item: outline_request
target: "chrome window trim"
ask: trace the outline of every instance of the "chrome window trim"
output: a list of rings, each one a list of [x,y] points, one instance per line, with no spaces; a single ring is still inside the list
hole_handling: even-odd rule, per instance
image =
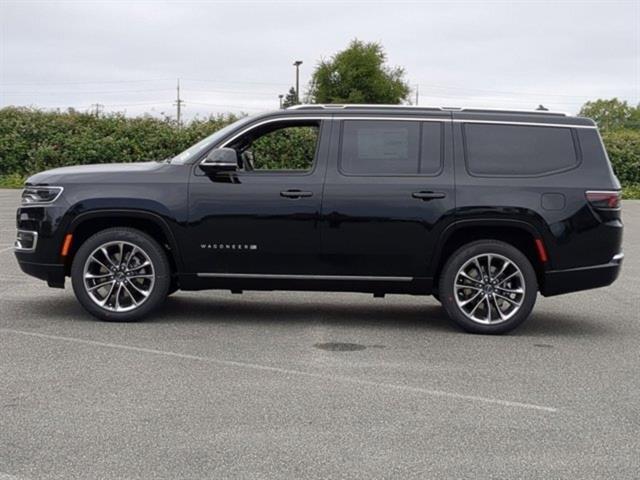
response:
[[[206,278],[233,279],[270,279],[275,280],[279,279],[294,280],[333,280],[356,281],[382,281],[405,282],[413,281],[414,277],[373,276],[354,276],[332,275],[325,275],[273,274],[231,273],[197,273],[197,277]]]
[[[441,117],[416,117],[380,116],[376,117],[372,116],[353,116],[342,115],[332,118],[335,120],[361,120],[384,121],[394,121],[417,122],[451,122],[451,118]]]
[[[562,124],[539,122],[501,121],[495,120],[479,120],[453,119],[441,117],[422,117],[380,116],[342,115],[334,117],[318,116],[284,116],[267,119],[248,126],[219,145],[215,148],[224,148],[241,136],[260,126],[270,123],[283,121],[298,120],[302,121],[309,120],[327,121],[352,120],[375,120],[398,121],[419,121],[442,122],[465,123],[475,123],[498,124],[568,128],[576,128],[597,129],[597,126],[568,124]],[[204,162],[206,158],[198,163]]]
[[[39,207],[48,206],[52,204],[59,199],[65,188],[61,186],[25,186],[22,191],[20,207]],[[52,200],[44,202],[40,202],[22,203],[22,199],[23,199],[22,195],[24,195],[24,191],[31,188],[32,189],[58,189],[58,193]]]
[[[453,119],[452,121],[455,123],[471,123],[494,124],[510,125],[535,126],[549,127],[572,128],[597,129],[597,126],[593,125],[560,124],[543,122],[538,123],[538,122],[511,121],[493,120],[486,120],[464,119]]]
[[[537,122],[512,121],[494,120],[460,119],[453,119],[441,117],[383,116],[343,115],[333,117],[323,116],[299,116],[281,116],[268,119],[249,125],[220,144],[215,148],[225,148],[238,138],[254,129],[266,124],[277,122],[296,120],[305,121],[313,120],[320,121],[359,120],[412,121],[431,122],[475,123],[511,125],[568,128],[597,129],[596,125],[585,125]],[[205,162],[206,156],[198,164]]]
[[[508,121],[496,120],[452,119],[441,117],[418,117],[378,116],[355,116],[341,115],[332,118],[335,120],[378,120],[401,121],[419,121],[465,123],[501,124],[510,125],[553,127],[568,128],[578,128],[597,129],[597,127],[589,125],[563,124],[540,122]]]
[[[34,238],[33,245],[31,248],[22,248],[19,244],[18,238],[14,241],[14,251],[24,253],[30,253],[34,252],[37,246],[38,240],[38,231],[33,231],[18,229],[17,233],[23,232],[24,233],[28,233],[32,234]]]
[[[316,120],[320,121],[325,120],[331,120],[331,117],[323,116],[283,116],[279,117],[276,117],[264,120],[254,124],[248,126],[219,145],[215,148],[224,148],[228,147],[228,145],[241,136],[260,126],[271,123],[289,120]]]

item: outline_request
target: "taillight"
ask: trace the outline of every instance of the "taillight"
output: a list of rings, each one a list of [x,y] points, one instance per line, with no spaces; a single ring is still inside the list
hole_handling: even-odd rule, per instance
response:
[[[594,208],[601,209],[616,209],[620,208],[621,204],[621,191],[586,191],[586,197],[589,202]]]

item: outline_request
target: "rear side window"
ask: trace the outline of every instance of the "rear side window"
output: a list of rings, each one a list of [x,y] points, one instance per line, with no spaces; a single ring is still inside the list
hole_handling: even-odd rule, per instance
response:
[[[440,122],[390,121],[374,121],[359,120],[355,121],[344,121],[343,126],[340,166],[343,173],[355,175],[396,175],[437,174],[441,168],[441,144],[442,128]]]
[[[572,168],[578,164],[578,158],[571,128],[537,126],[467,123],[464,127],[464,131],[467,166],[471,174],[490,176],[531,176],[542,175]]]

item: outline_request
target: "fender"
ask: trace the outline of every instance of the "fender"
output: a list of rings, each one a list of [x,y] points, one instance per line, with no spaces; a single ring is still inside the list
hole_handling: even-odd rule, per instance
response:
[[[475,218],[455,220],[445,227],[439,237],[438,242],[434,251],[434,261],[432,265],[431,275],[435,274],[435,267],[439,265],[442,252],[449,238],[458,230],[471,227],[478,227],[482,228],[491,227],[508,227],[523,230],[530,234],[535,238],[539,238],[546,242],[545,237],[539,229],[531,223],[526,221],[511,218],[490,217],[486,218]]]
[[[182,253],[175,238],[174,233],[165,219],[161,216],[153,212],[147,210],[133,209],[102,209],[98,210],[93,210],[82,213],[73,218],[68,227],[67,233],[72,233],[77,229],[79,225],[93,218],[122,218],[124,217],[145,219],[152,222],[162,230],[166,237],[173,254],[173,256],[179,271],[183,271],[184,265],[182,257]]]

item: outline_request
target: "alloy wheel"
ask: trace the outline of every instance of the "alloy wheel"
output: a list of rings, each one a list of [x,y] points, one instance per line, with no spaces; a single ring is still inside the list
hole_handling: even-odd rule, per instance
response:
[[[472,257],[463,264],[456,274],[454,288],[454,295],[457,306],[466,317],[474,322],[485,325],[493,325],[505,322],[515,315],[520,309],[525,297],[525,281],[521,270],[515,263],[506,257],[498,254],[487,253]]]
[[[141,248],[133,243],[122,241],[110,241],[96,248],[88,257],[83,267],[83,282],[86,293],[96,305],[106,310],[114,312],[126,312],[136,309],[146,301],[152,292],[155,284],[155,269],[149,255]]]

